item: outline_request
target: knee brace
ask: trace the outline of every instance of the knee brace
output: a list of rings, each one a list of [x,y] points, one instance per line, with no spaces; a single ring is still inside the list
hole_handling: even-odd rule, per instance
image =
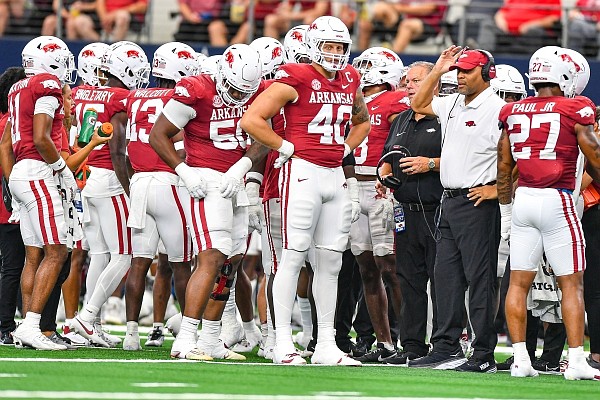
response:
[[[221,269],[220,273],[215,282],[217,286],[213,291],[210,296],[211,299],[218,301],[227,301],[229,298],[229,291],[224,294],[223,292],[225,288],[231,288],[233,284],[234,280],[229,278],[233,271],[233,265],[230,259],[227,259],[224,263]]]

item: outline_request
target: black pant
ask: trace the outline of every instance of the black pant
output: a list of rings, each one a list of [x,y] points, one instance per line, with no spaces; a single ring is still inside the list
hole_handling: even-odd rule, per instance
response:
[[[11,224],[0,224],[0,250],[1,254],[0,277],[0,333],[7,333],[16,330],[16,325],[14,319],[19,297],[20,281],[25,261],[25,250],[20,231],[19,225]]]
[[[405,210],[405,217],[406,231],[396,234],[396,264],[403,300],[401,309],[400,334],[400,339],[403,350],[412,352],[421,355],[427,355],[428,347],[426,343],[428,302],[427,285],[431,281],[431,294],[434,312],[433,321],[433,332],[437,330],[436,315],[436,300],[434,282],[434,268],[436,253],[436,243],[432,235],[436,230],[434,221],[435,211],[425,211],[425,212]]]
[[[586,260],[586,269],[584,273],[584,296],[585,304],[588,320],[588,325],[590,340],[590,349],[591,353],[600,353],[600,228],[600,206],[596,206],[589,209],[583,214],[582,225],[586,241],[586,248],[585,252]]]
[[[498,248],[500,239],[499,224],[499,208],[497,200],[486,200],[477,207],[465,196],[443,198],[439,228],[442,236],[436,250],[436,261],[434,271],[434,279],[436,283],[437,317],[438,328],[432,338],[435,351],[452,354],[460,351],[459,339],[463,330],[465,291],[470,288],[469,305],[471,323],[476,337],[473,345],[475,358],[484,361],[493,361],[495,347],[497,343],[497,337],[494,327]]]
[[[57,327],[56,322],[57,309],[60,301],[61,289],[62,285],[69,275],[71,262],[71,252],[69,252],[66,260],[58,276],[57,281],[46,303],[41,315],[40,326],[41,331],[45,332],[48,331],[55,331]]]

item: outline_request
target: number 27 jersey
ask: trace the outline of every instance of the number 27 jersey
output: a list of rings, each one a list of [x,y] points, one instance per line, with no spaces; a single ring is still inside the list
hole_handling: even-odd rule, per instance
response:
[[[587,125],[594,125],[595,106],[588,98],[581,96],[574,98],[567,98],[560,96],[551,97],[530,97],[521,101],[507,104],[503,107],[499,115],[499,120],[507,131],[511,145],[511,150],[519,171],[519,186],[535,188],[558,188],[575,190],[577,160],[579,153],[577,138],[574,128],[576,124]]]

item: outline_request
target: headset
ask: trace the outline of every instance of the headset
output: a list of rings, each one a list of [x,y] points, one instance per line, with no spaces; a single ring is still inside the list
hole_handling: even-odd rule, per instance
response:
[[[491,53],[485,50],[479,49],[474,50],[482,54],[487,57],[487,62],[483,65],[481,70],[483,81],[487,82],[496,77],[496,73],[495,62],[494,58]]]
[[[397,154],[401,156],[401,158],[410,157],[410,151],[406,147],[402,146],[398,146],[395,150],[390,151],[382,156],[379,161],[376,168],[376,174],[378,181],[390,189],[397,190],[401,187],[408,177],[406,174],[402,173],[403,177],[397,177],[390,175],[385,177],[381,177],[379,170],[381,166],[386,160],[390,156]]]

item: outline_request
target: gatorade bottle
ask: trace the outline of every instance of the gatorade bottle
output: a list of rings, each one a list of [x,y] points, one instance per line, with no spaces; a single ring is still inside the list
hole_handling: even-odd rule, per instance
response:
[[[78,140],[78,146],[81,148],[86,146],[90,141],[93,135],[94,130],[96,125],[97,117],[97,112],[94,108],[90,108],[84,112],[83,118]]]

